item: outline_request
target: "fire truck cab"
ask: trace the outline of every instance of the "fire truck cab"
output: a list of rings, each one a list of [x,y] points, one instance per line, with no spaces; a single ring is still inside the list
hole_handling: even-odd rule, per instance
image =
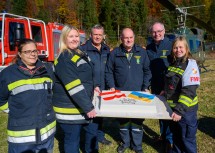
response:
[[[61,32],[63,25],[58,23],[51,23],[45,24],[45,22],[41,20],[26,17],[7,13],[0,13],[0,70],[7,66],[11,64],[12,59],[16,56],[17,52],[17,45],[20,40],[24,38],[29,38],[35,40],[37,44],[37,47],[39,51],[39,58],[44,61],[46,61],[53,62],[55,57],[57,56],[59,45],[59,40]]]

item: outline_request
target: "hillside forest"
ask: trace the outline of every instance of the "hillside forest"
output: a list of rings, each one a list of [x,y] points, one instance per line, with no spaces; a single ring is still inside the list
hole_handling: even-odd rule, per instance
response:
[[[104,26],[107,37],[112,41],[117,41],[119,37],[119,31],[124,27],[132,27],[135,32],[136,36],[143,38],[147,36],[149,27],[152,22],[156,21],[160,21],[164,23],[167,32],[172,32],[176,28],[177,24],[176,16],[174,12],[170,12],[155,0],[1,0],[0,7],[1,12],[6,12],[38,19],[45,21],[46,23],[51,22],[58,22],[64,24],[70,24],[75,26],[88,32],[92,26],[98,23]],[[169,0],[174,4],[180,7],[185,6],[191,6],[206,5],[203,7],[193,7],[188,9],[188,13],[194,15],[200,19],[207,23],[213,27],[215,27],[215,0]],[[198,24],[192,21],[187,20],[186,25],[189,27],[198,27]],[[209,39],[213,39],[213,36],[211,36]],[[210,32],[208,34],[210,37]]]

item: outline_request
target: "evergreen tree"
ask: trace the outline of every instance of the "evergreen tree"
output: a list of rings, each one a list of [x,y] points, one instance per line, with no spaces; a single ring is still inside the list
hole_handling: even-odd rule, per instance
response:
[[[114,33],[112,24],[113,20],[112,19],[112,15],[113,5],[111,0],[104,0],[102,1],[101,10],[103,12],[100,12],[104,15],[104,19],[102,23],[104,26],[106,33],[110,39],[111,37],[113,41],[115,38],[116,40],[116,33]]]
[[[115,0],[113,7],[113,14],[112,12],[113,16],[113,25],[115,32],[116,30],[118,40],[119,40],[120,32],[121,27],[123,23],[124,13],[124,8],[123,10],[124,4],[123,5],[122,0]]]
[[[77,6],[77,16],[79,21],[80,27],[80,29],[83,29],[83,25],[84,15],[84,1],[83,0],[79,0],[77,4],[78,8]]]
[[[13,5],[11,12],[18,15],[25,16],[27,11],[27,4],[26,0],[13,0],[12,3],[12,7]]]
[[[48,11],[46,11],[46,9],[42,6],[37,7],[39,8],[39,11],[37,15],[37,18],[44,21],[45,23],[52,22],[50,20]]]
[[[128,0],[124,2],[126,3],[129,14],[127,15],[129,15],[130,25],[134,31],[135,33],[136,35],[137,33],[139,29],[138,29],[141,24],[141,23],[138,22],[139,19],[138,8],[137,4],[133,1],[131,1]]]
[[[147,26],[146,22],[147,16],[148,12],[147,14],[148,8],[147,10],[146,2],[142,0],[138,0],[136,5],[138,6],[137,9],[137,11],[138,21],[137,21],[139,26],[138,29],[138,33],[141,35],[145,35],[147,32]]]
[[[214,27],[215,27],[215,15],[214,17],[215,11],[215,1],[213,0],[210,7],[210,20],[211,24],[210,25]]]
[[[87,31],[94,25],[98,23],[98,14],[97,16],[95,1],[93,0],[83,0],[84,2],[84,12],[83,25],[86,30],[87,28]]]
[[[122,19],[122,25],[123,29],[125,27],[131,27],[131,22],[129,16],[129,12],[128,7],[125,3],[123,6],[123,13],[124,15]]]

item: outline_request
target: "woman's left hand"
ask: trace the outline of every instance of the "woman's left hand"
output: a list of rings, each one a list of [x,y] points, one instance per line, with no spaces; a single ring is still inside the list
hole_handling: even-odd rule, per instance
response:
[[[174,112],[173,112],[171,116],[173,120],[173,121],[177,122],[180,121],[182,116],[179,115]]]

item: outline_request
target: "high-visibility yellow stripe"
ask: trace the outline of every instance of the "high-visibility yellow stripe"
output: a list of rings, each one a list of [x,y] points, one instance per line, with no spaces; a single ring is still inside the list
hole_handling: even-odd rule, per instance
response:
[[[33,128],[33,130],[29,130],[19,131],[15,131],[7,130],[7,132],[8,136],[15,137],[22,137],[29,136],[33,136],[37,133],[36,132]]]
[[[81,57],[77,55],[74,55],[71,60],[72,61],[75,63],[77,62],[77,60]]]
[[[174,100],[167,100],[167,104],[168,103],[170,107],[175,107],[177,105],[172,101]]]
[[[139,125],[132,122],[131,125],[131,126],[139,128],[143,127],[141,126],[143,125]]]
[[[8,108],[8,101],[7,103],[0,107],[1,112],[3,110],[9,109]]]
[[[41,135],[42,135],[52,129],[56,126],[56,121],[53,122],[40,130]]]
[[[120,124],[120,127],[126,127],[130,125],[130,122],[128,122],[124,124]]]
[[[57,113],[68,114],[79,114],[83,113],[83,110],[79,108],[67,108],[53,107],[55,112]]]
[[[67,90],[71,90],[70,89],[75,87],[76,86],[81,84],[81,80],[79,79],[77,79],[67,84],[65,87]]]
[[[192,101],[192,99],[186,96],[182,95],[180,95],[178,102],[180,102],[184,104],[189,107],[196,105],[198,102],[198,100],[197,95]]]
[[[58,63],[58,59],[55,59],[54,62],[55,67]]]
[[[168,67],[168,71],[174,72],[181,75],[184,73],[184,69],[183,71],[182,69],[170,66]]]
[[[46,77],[42,78],[36,78],[32,79],[20,80],[14,82],[8,85],[8,87],[9,91],[10,91],[15,88],[19,86],[21,86],[27,84],[37,84],[45,82],[45,81],[52,82],[52,80],[50,78]]]

